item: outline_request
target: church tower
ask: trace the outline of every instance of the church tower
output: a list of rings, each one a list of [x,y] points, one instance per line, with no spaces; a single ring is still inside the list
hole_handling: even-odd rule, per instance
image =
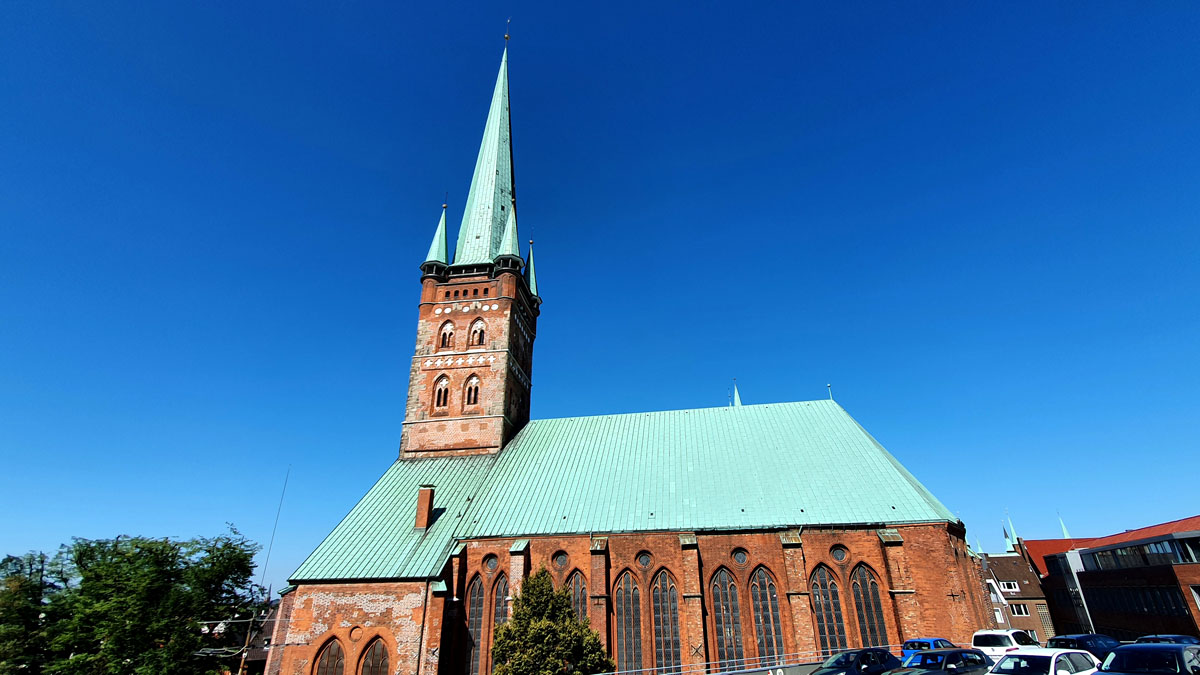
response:
[[[400,450],[400,458],[495,453],[529,421],[532,354],[541,299],[538,295],[531,240],[527,260],[521,257],[517,225],[508,94],[507,49],[503,55],[452,261],[448,247],[445,205],[425,262],[421,265],[422,283],[415,350],[411,364],[407,403]]]

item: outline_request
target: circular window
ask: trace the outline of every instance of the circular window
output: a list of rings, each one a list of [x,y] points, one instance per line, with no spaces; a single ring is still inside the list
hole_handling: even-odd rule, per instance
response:
[[[483,563],[485,568],[490,572],[494,572],[498,567],[498,558],[494,555],[489,555],[484,558]]]
[[[635,559],[638,565],[639,566],[644,569],[648,569],[652,562],[652,557],[648,552],[644,551],[638,553]]]
[[[735,562],[740,565],[745,565],[748,559],[748,554],[746,550],[741,548],[735,548],[732,553],[732,557]]]
[[[832,557],[838,562],[842,562],[846,560],[848,555],[848,551],[845,547],[838,545],[840,546],[834,546],[830,551]]]
[[[557,551],[552,557],[552,561],[554,566],[559,569],[562,569],[566,567],[568,562],[568,557],[565,551]]]

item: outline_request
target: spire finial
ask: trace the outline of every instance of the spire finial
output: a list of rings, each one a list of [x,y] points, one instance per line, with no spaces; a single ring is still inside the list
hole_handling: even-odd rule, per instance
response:
[[[504,37],[506,45],[510,38],[509,27],[511,23],[511,17],[509,17],[506,22],[506,27]]]
[[[827,383],[827,391],[828,389],[829,400],[834,400],[832,394],[832,387],[831,383]]]

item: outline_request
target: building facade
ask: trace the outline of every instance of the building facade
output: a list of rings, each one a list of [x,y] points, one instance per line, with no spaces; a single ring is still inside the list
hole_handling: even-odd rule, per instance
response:
[[[1023,549],[1029,552],[1053,551],[1042,555],[1046,571],[1042,581],[1054,620],[1061,632],[1097,632],[1122,640],[1135,639],[1142,635],[1158,633],[1200,636],[1200,515],[1089,540],[1070,540],[1074,547],[1054,546],[1055,540],[1028,541]]]
[[[1017,552],[998,554],[982,554],[983,572],[992,596],[992,605],[997,627],[1023,630],[1036,640],[1043,643],[1056,634],[1051,614],[1041,584],[1039,575],[1026,558]]]
[[[416,336],[399,458],[291,577],[292,585],[281,599],[267,672],[275,675],[484,674],[491,673],[490,644],[526,577],[545,567],[560,588],[570,589],[577,614],[597,632],[621,671],[720,671],[800,661],[849,647],[898,644],[906,638],[933,635],[966,641],[975,629],[992,625],[978,565],[968,553],[963,524],[833,400],[713,408],[529,421],[534,345],[542,306],[531,246],[523,256],[518,235],[505,54],[501,64],[460,230],[451,256],[444,209],[422,270]]]

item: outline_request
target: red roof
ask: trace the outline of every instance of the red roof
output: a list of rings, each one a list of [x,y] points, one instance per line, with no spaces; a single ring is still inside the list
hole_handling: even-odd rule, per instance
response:
[[[1094,548],[1164,536],[1178,533],[1200,531],[1200,515],[1194,516],[1164,523],[1127,531],[1117,534],[1091,540],[1088,544],[1088,548]]]
[[[1021,540],[1031,559],[1041,576],[1046,576],[1048,572],[1043,556],[1061,553],[1069,550],[1090,545],[1096,539],[1090,538],[1071,538],[1069,539]]]

